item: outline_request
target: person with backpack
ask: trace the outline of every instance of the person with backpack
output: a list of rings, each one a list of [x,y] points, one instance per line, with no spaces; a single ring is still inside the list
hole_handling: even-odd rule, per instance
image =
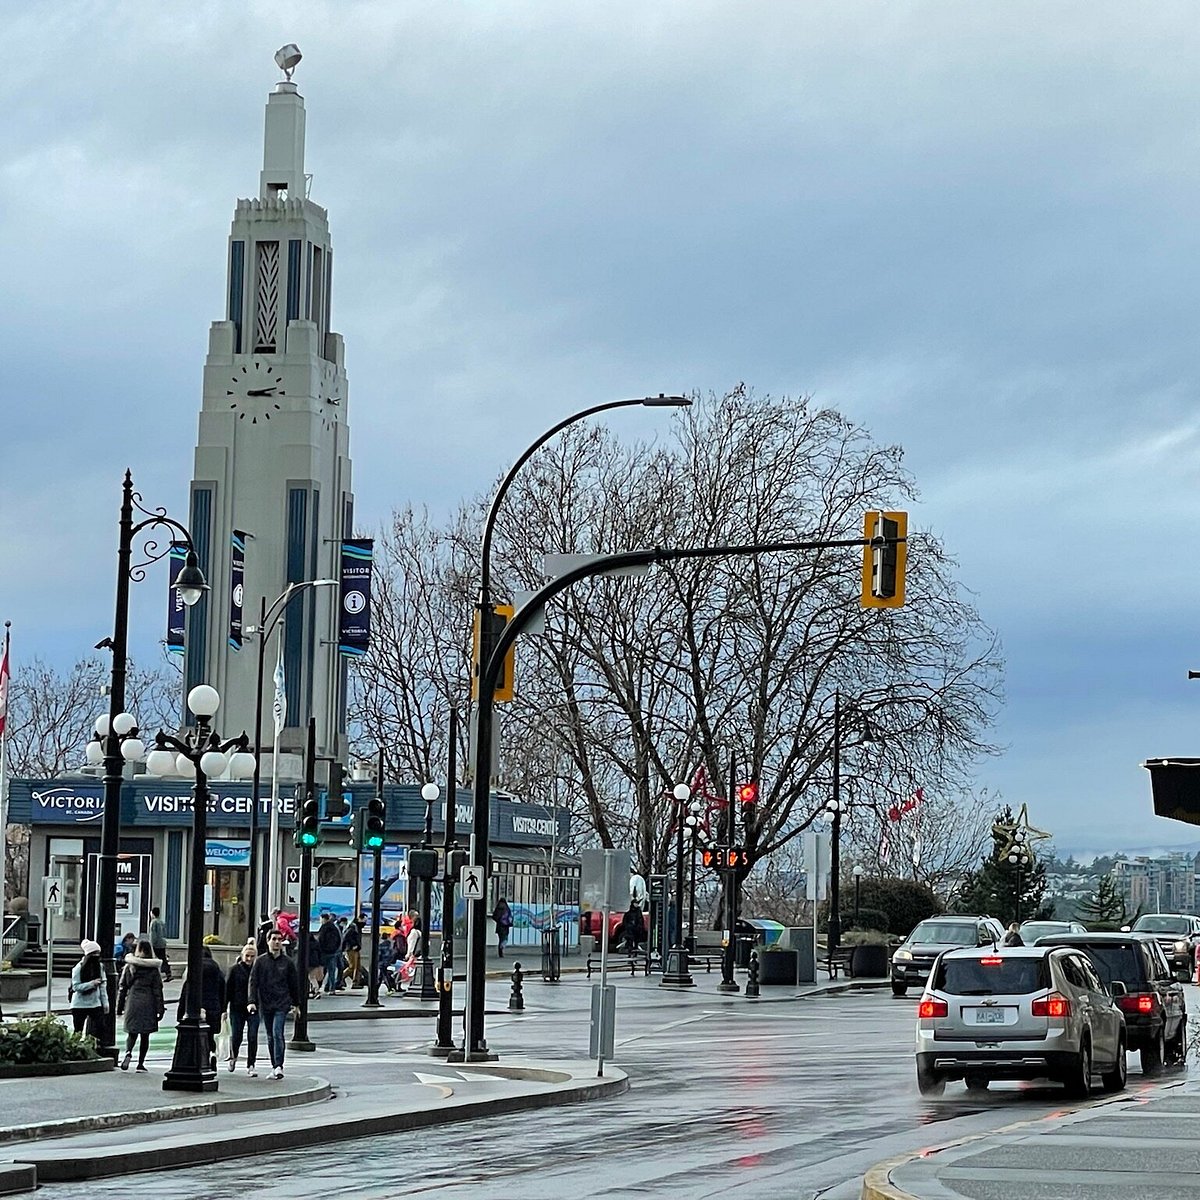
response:
[[[73,969],[69,989],[69,1001],[74,1029],[77,1034],[85,1031],[98,1040],[102,1033],[102,1014],[107,1013],[109,1008],[108,991],[100,957],[101,947],[96,941],[85,940],[79,944],[83,955]]]
[[[499,957],[504,958],[504,948],[513,924],[513,918],[512,911],[506,899],[502,896],[497,902],[491,915],[494,922],[498,941],[498,951]]]
[[[164,981],[172,981],[172,970],[168,960],[165,923],[161,917],[160,908],[154,906],[151,910],[151,920],[148,931],[148,938],[151,944],[154,954],[161,962]]]

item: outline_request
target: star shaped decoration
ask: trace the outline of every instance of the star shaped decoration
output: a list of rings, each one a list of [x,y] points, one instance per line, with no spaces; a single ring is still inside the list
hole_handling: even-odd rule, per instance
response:
[[[1023,803],[1017,815],[1012,822],[997,821],[993,824],[992,831],[994,837],[1000,844],[995,857],[1002,859],[1018,846],[1031,850],[1033,842],[1050,839],[1052,835],[1031,825],[1027,810],[1027,805]]]

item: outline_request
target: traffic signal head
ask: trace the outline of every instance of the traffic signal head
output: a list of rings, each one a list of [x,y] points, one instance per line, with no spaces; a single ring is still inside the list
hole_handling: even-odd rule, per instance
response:
[[[384,845],[386,808],[383,798],[376,793],[370,799],[366,811],[363,829],[362,848],[372,850],[380,849]]]
[[[758,783],[754,781],[743,783],[738,785],[736,791],[738,801],[743,805],[748,805],[756,803],[758,798]]]
[[[721,850],[711,847],[707,847],[702,850],[702,863],[704,867],[709,868],[718,869],[721,865]]]
[[[337,820],[344,817],[349,806],[348,798],[345,792],[345,773],[342,764],[335,761],[329,764],[329,778],[326,797],[325,816],[327,820]]]
[[[410,878],[420,880],[437,878],[438,856],[436,849],[411,849],[408,854],[408,873]]]
[[[320,843],[320,832],[318,802],[316,795],[309,793],[303,801],[294,838],[295,845],[302,849],[311,849]]]
[[[862,578],[861,603],[863,607],[884,608],[901,607],[904,603],[906,551],[907,513],[896,511],[889,512],[875,511],[865,515],[864,536],[868,543],[864,547]]]

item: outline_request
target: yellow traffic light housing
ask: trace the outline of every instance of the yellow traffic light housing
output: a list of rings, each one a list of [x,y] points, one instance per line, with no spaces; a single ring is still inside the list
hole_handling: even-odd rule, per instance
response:
[[[493,696],[494,703],[512,701],[514,696],[515,642],[506,653]],[[480,609],[476,607],[474,616],[473,641],[472,699],[478,699],[479,676],[482,668],[480,646]],[[514,605],[498,604],[492,606],[492,627],[491,646],[496,644],[515,611]]]
[[[907,513],[899,511],[872,511],[865,514],[864,537],[868,542],[863,548],[861,605],[870,608],[897,608],[904,604],[905,590]]]

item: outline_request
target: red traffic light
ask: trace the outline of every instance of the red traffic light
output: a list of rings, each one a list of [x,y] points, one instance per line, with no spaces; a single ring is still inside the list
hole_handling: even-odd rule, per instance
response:
[[[754,781],[743,783],[738,785],[736,789],[737,800],[743,805],[747,805],[756,803],[758,798],[758,783]]]
[[[717,851],[711,848],[706,848],[702,850],[702,865],[707,868],[716,867],[720,866],[720,859]]]

